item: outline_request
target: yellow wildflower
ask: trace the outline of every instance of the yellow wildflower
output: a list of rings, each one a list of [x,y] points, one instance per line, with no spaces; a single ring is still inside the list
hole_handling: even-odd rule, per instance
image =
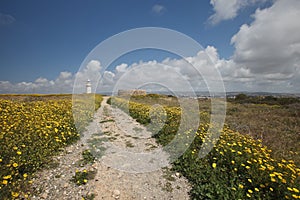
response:
[[[272,178],[271,179],[272,182],[276,182],[276,179]]]
[[[3,179],[10,179],[11,177],[11,175],[6,175],[8,176],[4,176]]]
[[[14,197],[18,197],[19,195],[19,193],[15,192],[11,192],[11,195]]]
[[[216,168],[216,163],[212,163],[212,167],[215,168]]]
[[[293,188],[293,191],[297,193],[299,193],[299,190],[297,188]]]

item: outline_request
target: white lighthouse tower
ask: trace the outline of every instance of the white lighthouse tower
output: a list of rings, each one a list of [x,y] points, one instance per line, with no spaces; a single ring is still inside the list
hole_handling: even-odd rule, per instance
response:
[[[91,87],[91,81],[88,79],[86,83],[86,93],[89,94],[90,94],[92,90]]]

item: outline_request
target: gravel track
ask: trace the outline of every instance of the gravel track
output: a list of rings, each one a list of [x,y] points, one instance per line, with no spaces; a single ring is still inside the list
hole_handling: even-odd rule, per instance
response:
[[[104,199],[110,200],[119,199],[123,200],[140,199],[158,199],[167,200],[176,199],[180,200],[189,199],[188,193],[190,187],[186,179],[178,173],[171,171],[168,161],[168,155],[162,151],[160,147],[151,136],[151,133],[124,112],[107,104],[106,101],[109,97],[104,97],[102,104],[95,114],[93,120],[89,125],[83,135],[84,135],[77,143],[68,147],[58,156],[54,158],[56,165],[50,169],[46,169],[36,174],[32,187],[36,194],[32,199],[79,199],[91,195],[95,195],[94,199]],[[76,169],[80,170],[97,171],[95,178],[88,181],[86,185],[78,186],[70,180],[75,173]],[[81,154],[85,149],[90,149],[92,153],[96,158],[96,162],[82,166],[78,165],[78,161],[82,159]]]

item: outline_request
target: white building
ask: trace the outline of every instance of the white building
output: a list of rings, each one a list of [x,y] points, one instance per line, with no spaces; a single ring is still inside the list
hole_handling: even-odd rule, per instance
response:
[[[89,94],[92,92],[91,83],[92,82],[88,79],[86,83],[86,93]]]

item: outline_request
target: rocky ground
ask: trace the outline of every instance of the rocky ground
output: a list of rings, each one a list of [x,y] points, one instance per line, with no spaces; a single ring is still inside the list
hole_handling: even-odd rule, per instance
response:
[[[107,104],[105,97],[100,109],[94,114],[94,119],[89,125],[80,141],[68,147],[58,156],[54,158],[53,166],[36,174],[32,187],[35,194],[32,199],[99,199],[106,199],[110,200],[119,199],[123,200],[140,199],[189,199],[188,192],[190,188],[185,178],[169,169],[168,156],[160,147],[151,136],[151,133],[124,112]],[[92,176],[87,177],[86,184],[77,184],[71,180],[77,170],[81,172],[85,170]],[[96,159],[95,162],[91,162],[82,156],[82,152],[89,150]]]

